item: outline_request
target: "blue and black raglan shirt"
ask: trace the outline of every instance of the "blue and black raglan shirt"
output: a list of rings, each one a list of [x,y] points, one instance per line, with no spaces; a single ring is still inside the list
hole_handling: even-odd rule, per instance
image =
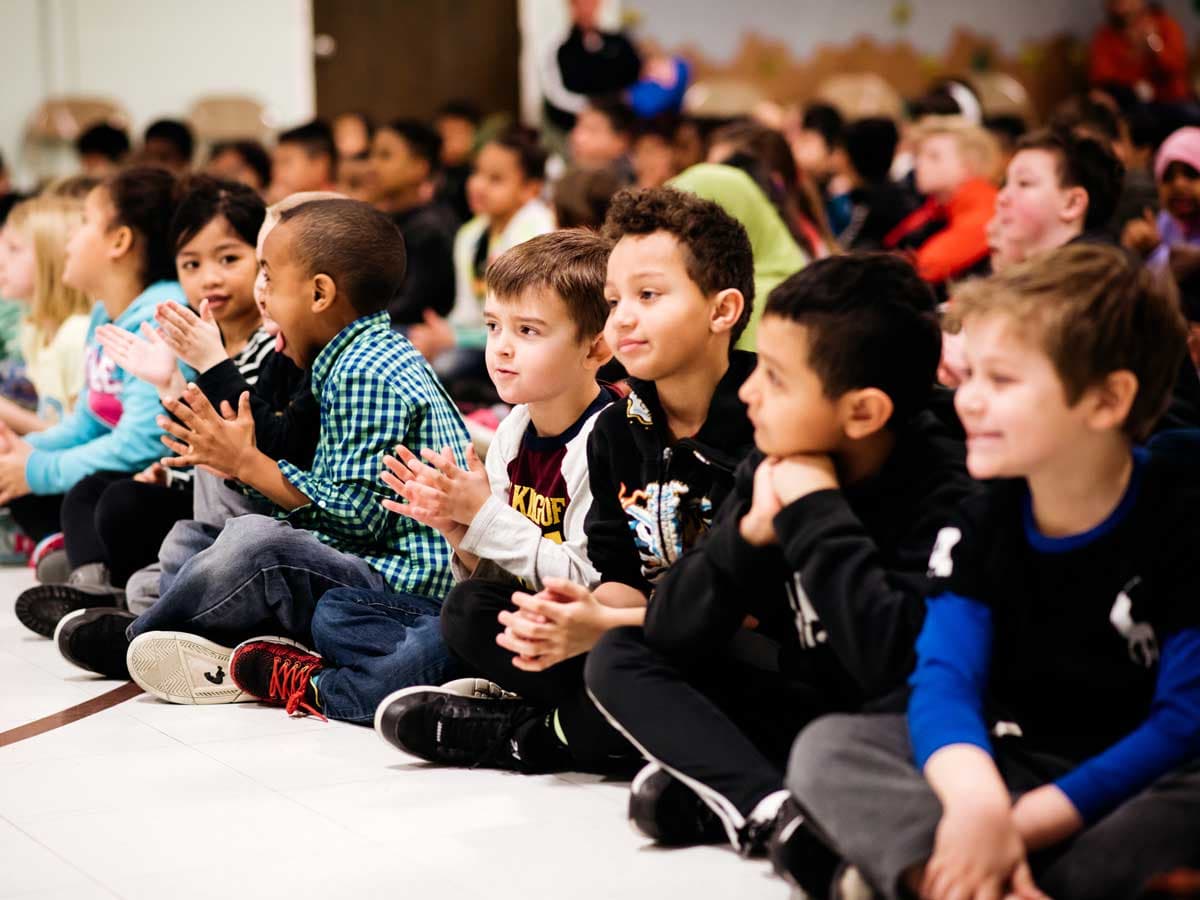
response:
[[[391,329],[386,311],[358,319],[346,327],[319,353],[312,366],[311,388],[320,408],[320,431],[311,467],[306,470],[282,459],[278,464],[283,475],[312,502],[285,515],[290,524],[314,532],[322,542],[363,559],[384,578],[393,590],[441,599],[452,585],[449,546],[435,530],[381,508],[381,500],[395,498],[379,479],[383,457],[401,443],[418,455],[423,448],[453,448],[461,466],[468,435],[459,413],[429,366],[407,339]]]
[[[994,734],[1010,735],[1032,751],[1062,760],[1068,771],[1055,782],[1090,824],[1160,778],[1200,755],[1200,493],[1200,482],[1186,471],[1136,449],[1132,477],[1121,502],[1106,520],[1088,532],[1058,539],[1041,534],[1034,520],[1029,492],[1024,480],[993,483],[983,495],[963,503],[956,523],[941,530],[929,563],[935,586],[918,643],[908,718],[916,762],[921,769],[936,750],[951,744],[973,744],[991,753]]]

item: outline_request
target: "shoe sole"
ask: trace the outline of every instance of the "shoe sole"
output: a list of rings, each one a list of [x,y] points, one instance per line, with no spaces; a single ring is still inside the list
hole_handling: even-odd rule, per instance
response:
[[[170,703],[186,705],[205,705],[256,701],[255,697],[240,690],[229,674],[232,649],[192,634],[177,632],[149,632],[135,637],[127,651],[127,664],[131,678],[149,694]],[[214,668],[225,673],[221,684],[213,684],[204,678],[206,671]]]
[[[55,636],[58,625],[64,617],[73,612],[98,607],[119,607],[118,595],[98,595],[81,597],[82,592],[64,585],[41,585],[23,592],[16,600],[14,610],[19,621],[30,630],[41,636],[49,638]]]

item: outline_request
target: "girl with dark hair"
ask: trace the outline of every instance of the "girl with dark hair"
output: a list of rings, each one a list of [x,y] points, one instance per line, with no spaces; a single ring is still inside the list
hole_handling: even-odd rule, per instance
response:
[[[69,494],[86,476],[102,471],[127,476],[142,469],[161,455],[160,430],[155,420],[161,408],[155,390],[131,377],[99,344],[95,332],[106,323],[131,333],[149,322],[159,302],[181,303],[184,294],[176,280],[167,230],[174,207],[175,179],[157,169],[131,168],[107,179],[89,192],[84,202],[83,222],[67,243],[63,282],[98,300],[87,330],[84,386],[73,412],[53,427],[21,440],[6,427],[0,427],[0,503],[8,504],[15,520],[29,536],[38,541],[61,531],[63,522],[71,518]]]
[[[187,386],[179,364],[202,373],[231,357],[249,384],[253,384],[263,360],[271,351],[272,339],[263,331],[253,292],[257,268],[254,244],[266,210],[257,193],[247,186],[198,175],[182,185],[182,196],[166,231],[182,291],[197,314],[175,302],[157,306],[158,332],[145,321],[137,334],[111,324],[97,329],[97,340],[112,361],[156,394],[156,414],[159,399],[175,399]],[[115,472],[97,472],[85,478],[69,491],[63,507],[67,584],[46,583],[22,594],[17,603],[22,621],[37,632],[47,633],[72,609],[119,604],[126,581],[137,570],[156,561],[161,544],[175,522],[193,516],[191,473],[169,477],[157,462],[135,477]],[[154,457],[163,455],[159,445]]]

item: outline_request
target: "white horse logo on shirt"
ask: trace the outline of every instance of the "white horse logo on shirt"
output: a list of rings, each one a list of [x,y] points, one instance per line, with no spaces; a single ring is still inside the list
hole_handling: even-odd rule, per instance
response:
[[[1159,649],[1152,625],[1135,622],[1132,615],[1132,601],[1130,594],[1141,582],[1140,577],[1133,577],[1118,594],[1110,613],[1110,622],[1114,627],[1128,642],[1129,655],[1132,661],[1147,668],[1154,666],[1159,659]]]
[[[955,527],[945,527],[939,530],[929,561],[928,577],[949,578],[953,572],[953,564],[952,551],[962,539],[962,531]]]

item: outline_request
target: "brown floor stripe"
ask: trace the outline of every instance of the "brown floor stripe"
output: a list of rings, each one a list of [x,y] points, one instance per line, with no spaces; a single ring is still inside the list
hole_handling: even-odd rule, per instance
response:
[[[85,702],[43,718],[4,732],[0,732],[0,748],[47,732],[103,711],[142,693],[142,689],[132,681]]]

